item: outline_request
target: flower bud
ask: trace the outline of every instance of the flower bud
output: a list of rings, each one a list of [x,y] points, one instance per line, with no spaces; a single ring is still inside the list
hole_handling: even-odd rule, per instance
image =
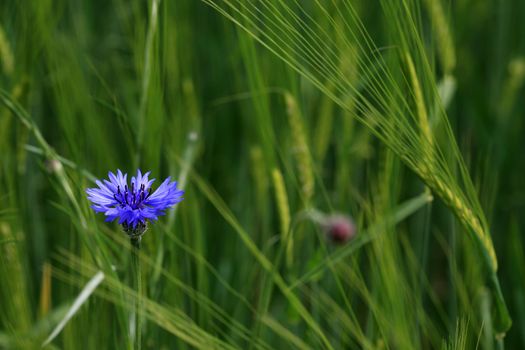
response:
[[[326,217],[322,225],[326,235],[328,239],[337,244],[343,244],[345,243],[354,237],[356,233],[356,229],[355,225],[350,217],[343,215],[334,215]]]
[[[45,161],[45,165],[46,169],[49,173],[59,173],[62,169],[63,168],[62,163],[58,160],[54,158],[50,158]]]
[[[140,240],[144,234],[147,230],[147,222],[140,222],[136,224],[136,226],[129,225],[125,221],[122,225],[124,232],[133,240]]]

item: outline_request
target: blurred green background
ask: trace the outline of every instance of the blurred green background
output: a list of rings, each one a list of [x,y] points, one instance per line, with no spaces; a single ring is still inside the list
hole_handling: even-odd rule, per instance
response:
[[[112,171],[150,170],[158,184],[171,175],[186,192],[184,201],[153,225],[144,236],[140,258],[143,268],[142,349],[230,348],[237,349],[318,349],[525,348],[525,257],[523,239],[525,200],[525,97],[525,3],[521,0],[402,0],[398,2],[355,0],[202,0],[126,1],[2,0],[0,12],[0,349],[38,349],[60,323],[66,326],[45,348],[55,349],[121,349],[135,346],[128,324],[137,294],[130,284],[130,246],[117,223],[107,223],[90,209],[84,190]],[[320,222],[337,212],[352,217],[357,227],[356,237],[345,244],[331,242]],[[81,290],[100,270],[105,278],[84,298]],[[71,317],[68,312],[78,296],[82,302]]]

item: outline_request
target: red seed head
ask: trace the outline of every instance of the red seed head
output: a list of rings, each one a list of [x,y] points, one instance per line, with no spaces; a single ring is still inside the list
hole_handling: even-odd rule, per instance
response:
[[[327,236],[330,240],[337,244],[341,244],[345,243],[354,237],[356,233],[356,228],[351,218],[346,216],[340,215],[333,215],[335,216],[328,217],[323,225]]]

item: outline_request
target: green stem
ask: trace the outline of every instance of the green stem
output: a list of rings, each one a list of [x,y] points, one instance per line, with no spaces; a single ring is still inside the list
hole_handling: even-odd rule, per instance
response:
[[[499,350],[504,350],[505,348],[504,343],[504,339],[502,338],[498,338],[500,339],[496,339],[496,349]]]
[[[137,293],[137,297],[134,304],[134,308],[131,320],[131,328],[130,326],[131,337],[133,344],[133,350],[141,350],[142,319],[141,312],[141,301],[143,292],[142,289],[142,285],[141,266],[139,256],[141,241],[141,236],[135,239],[133,237],[130,241],[132,246],[132,274],[133,286]]]

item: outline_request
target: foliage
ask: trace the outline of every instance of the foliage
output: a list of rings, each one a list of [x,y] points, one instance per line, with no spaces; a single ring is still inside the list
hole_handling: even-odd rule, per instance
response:
[[[525,344],[525,292],[522,232],[525,191],[523,158],[525,51],[523,1],[366,0],[238,0],[24,1],[6,0],[0,6],[0,348],[65,348],[110,349],[132,347],[129,318],[140,299],[142,348],[311,349],[523,348]],[[139,166],[161,179],[171,176],[185,192],[184,201],[147,229],[139,256],[142,279],[141,289],[133,289],[132,248],[117,223],[107,223],[90,209],[85,191],[114,168],[133,173]],[[327,240],[323,216],[352,215],[357,229],[355,238],[343,245]]]

